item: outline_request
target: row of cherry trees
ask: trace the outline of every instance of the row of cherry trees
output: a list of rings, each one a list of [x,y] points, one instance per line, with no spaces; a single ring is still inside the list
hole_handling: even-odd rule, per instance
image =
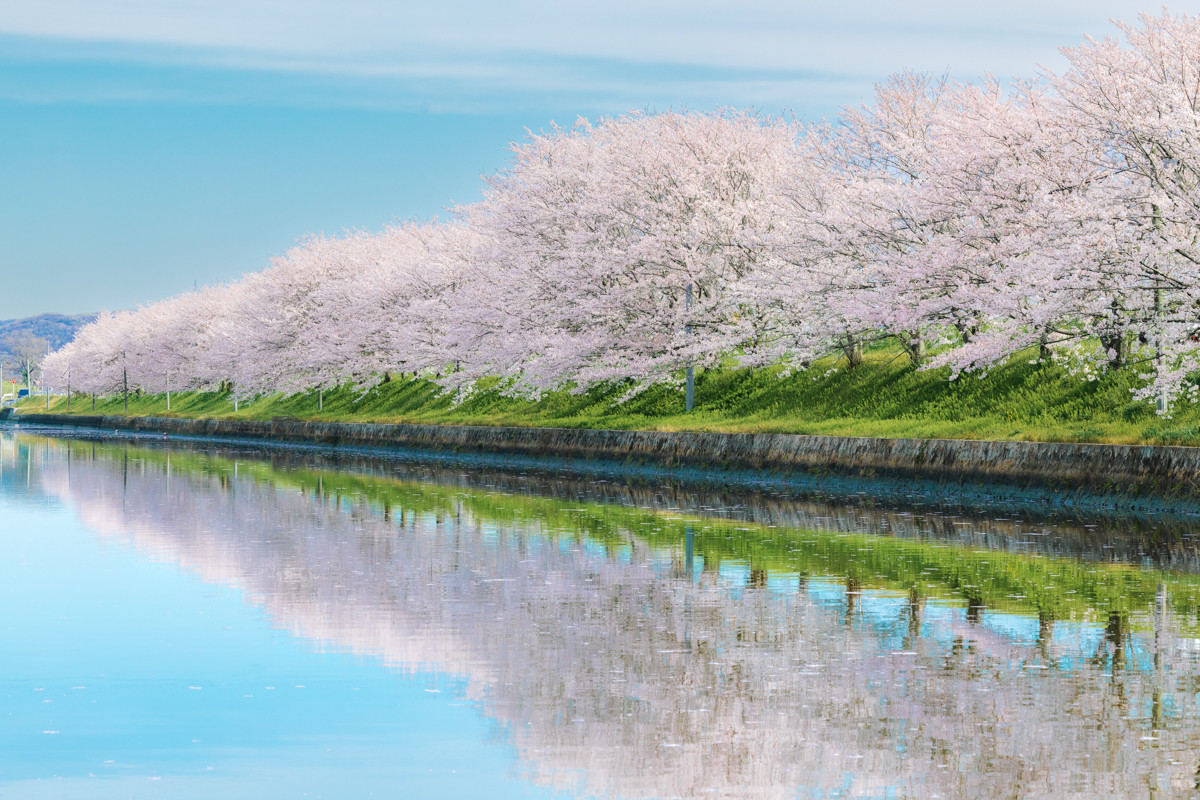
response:
[[[1146,375],[1139,397],[1192,397],[1200,354],[1200,18],[1165,12],[1119,28],[1123,36],[1064,49],[1069,68],[1005,87],[993,81],[966,84],[905,72],[880,84],[870,105],[845,111],[835,123],[804,123],[742,112],[635,114],[530,135],[513,149],[510,165],[487,181],[482,202],[456,209],[451,222],[404,223],[377,233],[307,239],[261,272],[132,311],[103,315],[44,363],[50,384],[95,393],[231,388],[241,397],[308,390],[351,382],[368,387],[396,373],[423,373],[462,393],[484,376],[499,376],[514,395],[624,381],[632,391],[659,382],[676,382],[684,367],[730,363],[801,367],[832,353],[854,368],[868,343],[894,339],[918,365],[983,370],[1024,352],[1061,360],[1083,376],[1127,366]]]

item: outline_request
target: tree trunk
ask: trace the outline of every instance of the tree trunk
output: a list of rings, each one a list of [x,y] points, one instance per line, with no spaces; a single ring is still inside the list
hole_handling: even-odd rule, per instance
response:
[[[928,354],[927,344],[923,337],[916,336],[901,333],[898,337],[913,366],[919,367],[926,361]]]
[[[974,323],[969,323],[962,320],[957,320],[954,324],[961,337],[964,344],[969,344],[978,332],[978,325]]]
[[[1118,332],[1110,334],[1101,334],[1099,338],[1101,345],[1109,355],[1108,360],[1109,368],[1118,369],[1124,366],[1126,362],[1125,345],[1125,338],[1122,332]]]
[[[851,335],[847,335],[844,340],[842,348],[848,364],[848,369],[853,370],[862,365],[863,361],[863,354],[862,343],[858,336]]]

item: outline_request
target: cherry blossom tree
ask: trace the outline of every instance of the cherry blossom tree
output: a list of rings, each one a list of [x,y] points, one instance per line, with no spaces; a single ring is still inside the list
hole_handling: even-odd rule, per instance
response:
[[[463,215],[482,237],[473,285],[460,294],[480,303],[472,309],[476,329],[488,331],[461,381],[493,373],[509,379],[514,392],[531,394],[572,384],[577,389],[614,381],[630,381],[636,388],[674,379],[686,365],[716,365],[740,343],[738,285],[766,255],[761,233],[771,224],[770,192],[791,148],[791,129],[781,121],[735,112],[700,114],[673,112],[655,115],[638,114],[534,135],[515,149],[513,165],[490,181],[485,201]]]
[[[1141,26],[1116,23],[1124,39],[1089,40],[1081,46],[1062,50],[1071,67],[1060,76],[1049,75],[1069,125],[1094,144],[1091,150],[1097,165],[1107,173],[1114,199],[1111,208],[1113,246],[1110,257],[1093,263],[1087,288],[1116,282],[1120,295],[1113,298],[1114,326],[1108,335],[1110,360],[1127,360],[1113,351],[1133,344],[1139,358],[1153,365],[1154,378],[1139,396],[1169,398],[1195,389],[1184,378],[1200,366],[1195,337],[1200,329],[1200,247],[1196,244],[1200,223],[1200,18],[1163,11],[1160,16],[1141,15]]]
[[[131,312],[104,315],[45,363],[47,378],[91,391],[225,389],[241,399],[274,392],[295,393],[352,383],[365,390],[396,373],[421,373],[462,394],[487,377],[515,396],[624,383],[627,397],[654,383],[675,384],[686,370],[734,363],[802,368],[832,353],[854,368],[868,343],[892,340],[918,367],[986,370],[1025,352],[1061,361],[1085,378],[1112,367],[1144,370],[1140,399],[1156,398],[1164,414],[1173,398],[1195,397],[1200,357],[1200,18],[1166,12],[1119,28],[1121,36],[1065,49],[1069,69],[1005,87],[990,78],[973,85],[906,71],[879,83],[869,104],[845,110],[836,123],[801,123],[738,111],[630,114],[529,135],[513,147],[511,165],[488,180],[482,202],[456,209],[452,223],[404,222],[374,233],[309,237],[261,271],[232,284],[183,295]]]
[[[443,372],[454,359],[447,342],[455,311],[450,299],[455,284],[464,273],[473,254],[474,232],[463,224],[409,223],[387,228],[378,235],[353,237],[340,243],[341,256],[348,265],[314,287],[311,297],[320,311],[301,336],[301,347],[313,372],[335,383],[349,379],[366,388],[388,378],[394,373]]]

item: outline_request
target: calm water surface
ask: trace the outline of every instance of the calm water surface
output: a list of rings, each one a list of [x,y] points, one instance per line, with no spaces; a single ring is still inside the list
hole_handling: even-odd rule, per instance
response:
[[[270,454],[168,443],[54,439],[0,432],[0,798],[513,797],[678,798],[1191,797],[1200,785],[1200,555],[1194,521],[1141,519],[1065,522],[905,510],[867,497],[855,505],[544,475],[459,470],[285,451]]]

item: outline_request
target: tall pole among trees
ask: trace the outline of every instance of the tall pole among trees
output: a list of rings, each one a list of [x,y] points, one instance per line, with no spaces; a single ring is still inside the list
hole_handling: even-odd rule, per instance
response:
[[[685,412],[691,412],[694,404],[694,368],[690,357],[686,369],[685,406]],[[687,283],[685,291],[685,308],[689,313],[692,307],[693,293],[693,283]],[[690,322],[685,325],[685,331],[690,337],[691,331],[691,326]]]

